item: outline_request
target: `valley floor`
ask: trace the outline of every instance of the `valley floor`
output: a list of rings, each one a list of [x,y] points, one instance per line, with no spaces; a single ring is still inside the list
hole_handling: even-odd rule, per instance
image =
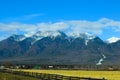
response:
[[[26,69],[20,69],[17,71],[21,70],[19,71],[31,72],[44,73],[51,74],[55,74],[67,76],[83,77],[87,77],[98,78],[102,78],[100,79],[104,78],[108,80],[120,80],[120,71],[90,71],[76,70],[42,70],[28,69],[30,70]]]

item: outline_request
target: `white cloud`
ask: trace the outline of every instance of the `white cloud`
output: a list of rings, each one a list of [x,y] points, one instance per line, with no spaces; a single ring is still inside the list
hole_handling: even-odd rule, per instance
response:
[[[40,31],[54,31],[59,30],[64,31],[64,30],[69,28],[69,24],[68,24],[64,22],[58,22],[54,23],[41,23],[37,24],[37,28],[38,27]]]
[[[45,14],[37,13],[35,14],[29,14],[17,17],[12,17],[6,18],[1,21],[6,22],[12,22],[10,21],[14,22],[18,22],[21,21],[19,22],[29,21],[34,19],[34,20],[39,17],[43,16]]]
[[[29,20],[43,15],[44,14],[37,13],[39,14],[31,14],[22,16],[17,18],[18,17],[15,18],[11,18],[15,21],[16,19],[17,21],[22,20]]]
[[[0,32],[8,32],[17,33],[18,29],[19,31],[28,32],[34,30],[35,32],[36,26],[35,25],[29,24],[24,24],[16,23],[6,24],[0,23]]]
[[[103,18],[98,21],[98,22],[102,24],[103,24],[104,27],[111,27],[116,31],[120,31],[120,21],[116,21],[111,19]]]
[[[80,32],[80,33],[89,32],[94,34],[98,34],[102,33],[102,29],[109,27],[113,27],[111,28],[116,31],[120,31],[120,21],[116,21],[111,19],[103,18],[97,21],[94,21],[80,20],[63,21],[59,22],[51,23],[52,22],[45,23],[29,24],[16,23],[12,23],[8,24],[0,23],[0,35],[2,31],[3,32],[7,32],[5,33],[9,32],[8,36],[9,35],[14,34],[19,34],[21,32],[26,33],[33,32],[33,33],[37,31],[57,31],[55,30],[63,31],[67,33]],[[38,15],[34,15],[32,16],[36,16]]]
[[[69,23],[71,27],[73,32],[77,32],[75,31],[83,33],[84,32],[91,32],[95,34],[98,34],[102,32],[102,30],[101,30],[103,26],[102,24],[97,22],[83,21],[69,21],[68,25]]]

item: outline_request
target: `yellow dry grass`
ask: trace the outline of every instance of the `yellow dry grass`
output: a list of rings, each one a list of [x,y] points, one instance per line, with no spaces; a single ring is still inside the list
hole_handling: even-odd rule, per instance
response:
[[[32,70],[21,70],[27,72],[31,72],[44,73],[53,74],[57,74],[67,76],[72,76],[81,77],[85,77],[98,78],[104,78],[108,80],[120,80],[120,71],[90,71],[76,70],[34,70],[30,69]]]

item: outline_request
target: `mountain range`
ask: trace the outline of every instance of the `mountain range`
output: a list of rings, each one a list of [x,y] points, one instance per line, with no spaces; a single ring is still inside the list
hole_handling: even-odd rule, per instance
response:
[[[19,35],[13,35],[4,40],[0,41],[0,62],[4,62],[9,61],[17,63],[29,63],[48,64],[61,64],[82,65],[90,64],[91,65],[119,65],[120,59],[120,40],[114,41],[114,43],[104,41],[97,36],[92,35],[87,33],[73,33],[68,35],[63,32],[57,31],[43,31],[45,32],[38,31],[38,32],[33,34]]]

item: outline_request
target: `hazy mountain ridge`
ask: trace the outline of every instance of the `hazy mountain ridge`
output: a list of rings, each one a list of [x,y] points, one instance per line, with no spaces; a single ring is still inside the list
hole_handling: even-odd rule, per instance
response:
[[[28,37],[27,37],[23,35],[14,35],[0,42],[0,55],[1,59],[7,60],[7,59],[11,60],[15,59],[15,61],[22,62],[36,63],[47,64],[92,64],[96,65],[107,64],[114,64],[118,65],[120,60],[119,58],[120,56],[120,50],[119,52],[120,46],[120,41],[115,42],[113,43],[109,43],[109,44],[100,39],[99,37],[88,34],[80,34],[80,33],[76,35],[69,36],[62,32],[58,31],[50,31],[46,32],[38,32]],[[22,60],[21,58],[22,56]]]

